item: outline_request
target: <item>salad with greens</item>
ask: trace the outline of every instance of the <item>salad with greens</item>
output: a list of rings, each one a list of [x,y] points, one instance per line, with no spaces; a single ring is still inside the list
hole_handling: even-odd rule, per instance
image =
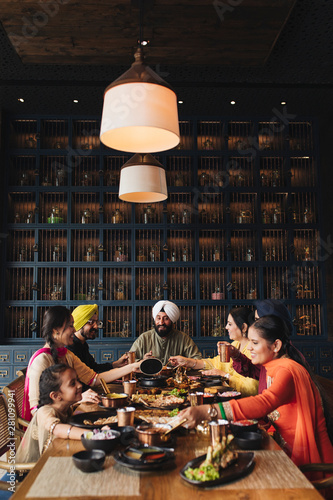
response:
[[[200,481],[211,481],[217,479],[219,479],[221,470],[225,469],[236,461],[238,456],[237,452],[230,450],[229,446],[234,437],[232,434],[222,438],[222,442],[217,443],[213,449],[212,445],[208,447],[206,458],[198,468],[188,468],[184,473],[188,479]]]

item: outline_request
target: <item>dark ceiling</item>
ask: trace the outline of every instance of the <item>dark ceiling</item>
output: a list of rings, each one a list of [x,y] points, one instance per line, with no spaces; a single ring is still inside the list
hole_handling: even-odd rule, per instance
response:
[[[294,0],[230,0],[216,1],[148,0],[151,6],[144,18],[149,27],[144,27],[144,35],[151,38],[151,44],[146,51],[148,64],[172,85],[184,103],[180,107],[180,116],[203,115],[275,115],[282,99],[287,101],[288,113],[330,117],[333,101],[333,0],[297,0],[293,7]],[[22,58],[14,50],[2,26],[0,32],[0,107],[14,113],[101,115],[104,88],[127,69],[132,62],[132,53],[138,34],[139,11],[130,0],[91,2],[95,16],[84,15],[83,2],[67,0],[51,0],[50,5],[56,6],[57,13],[50,17],[50,22],[58,16],[60,21],[66,8],[70,6],[70,24],[66,15],[66,40],[60,37],[60,33],[44,31],[43,18],[33,17],[47,1],[35,1],[35,11],[26,7],[34,2],[0,2],[0,18]],[[107,50],[102,53],[104,39],[117,45],[117,50],[110,51],[110,63],[104,64]],[[107,32],[107,8],[111,12],[117,6],[117,13],[110,22],[114,36]],[[27,45],[23,51],[22,36],[24,31],[30,35],[31,46]],[[76,38],[80,31],[84,34],[83,38],[88,49],[82,49]],[[104,19],[97,36],[96,31],[98,14]],[[43,63],[26,62],[42,59]],[[236,102],[235,107],[229,104],[233,98]],[[72,62],[60,65],[59,60]],[[122,26],[125,18],[129,28]],[[38,34],[43,34],[43,40],[38,40]],[[79,99],[79,104],[73,104],[73,99]],[[24,98],[24,103],[17,102],[20,97]],[[74,36],[70,39],[71,25]]]

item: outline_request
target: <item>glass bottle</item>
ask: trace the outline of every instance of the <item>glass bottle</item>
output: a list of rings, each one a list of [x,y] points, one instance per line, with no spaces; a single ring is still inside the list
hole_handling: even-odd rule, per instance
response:
[[[176,224],[176,215],[174,211],[171,213],[170,219],[170,223],[174,224],[175,222]]]
[[[125,254],[125,250],[123,246],[121,244],[117,246],[117,250],[115,252],[115,261],[120,262],[128,261],[127,260],[127,255]]]
[[[143,223],[146,224],[152,223],[155,222],[155,212],[156,212],[155,208],[150,205],[146,205],[148,206],[143,209]]]
[[[19,260],[20,262],[28,260],[27,259],[27,247],[25,246],[23,246],[19,248]]]
[[[220,316],[216,316],[214,320],[213,328],[212,332],[212,336],[216,337],[222,335],[222,331],[221,324]]]
[[[162,297],[160,286],[158,283],[155,287],[155,289],[153,295],[153,299],[156,300],[160,300]]]
[[[270,217],[266,209],[263,209],[262,212],[262,223],[265,224],[269,224],[270,222]]]
[[[53,247],[52,254],[52,261],[55,262],[59,262],[60,260],[60,246],[59,244],[55,244]]]
[[[22,171],[20,176],[19,183],[20,186],[25,186],[29,185],[29,178],[27,172]]]
[[[29,223],[33,223],[33,212],[31,211],[30,210],[27,214],[26,218],[26,222],[27,224]]]
[[[246,254],[246,261],[252,261],[254,256],[253,253],[252,249],[250,248],[248,248]]]
[[[130,321],[128,320],[124,320],[122,329],[121,334],[122,337],[129,337],[131,334]]]
[[[190,222],[190,213],[188,209],[186,208],[184,208],[182,214],[182,224],[189,224]]]
[[[84,186],[91,186],[92,184],[92,173],[86,170],[82,172],[81,177],[81,185]]]
[[[86,297],[86,300],[95,300],[96,298],[96,289],[94,284],[90,283],[88,287],[88,293]]]
[[[203,143],[203,149],[206,150],[212,150],[214,149],[213,145],[213,141],[210,139],[206,139]]]
[[[306,261],[310,261],[311,259],[310,252],[310,248],[309,246],[305,246],[304,249],[304,260]]]
[[[185,263],[186,262],[189,260],[188,249],[189,248],[185,246],[184,248],[183,246],[182,259]]]
[[[61,211],[59,207],[57,206],[55,206],[51,208],[50,216],[48,218],[48,223],[62,223],[63,221],[63,219],[61,215]]]
[[[20,223],[21,221],[21,216],[19,212],[16,212],[14,216],[14,223]]]
[[[149,255],[150,257],[150,261],[153,262],[159,261],[159,247],[157,244],[153,244],[152,246],[151,244],[150,251]]]
[[[215,246],[213,253],[213,261],[220,261],[220,248],[217,246]]]
[[[53,300],[62,300],[62,288],[60,284],[58,283],[57,283],[53,285],[53,289],[51,292],[50,299]]]
[[[175,186],[178,187],[184,186],[184,179],[182,173],[178,172],[175,177]]]
[[[171,261],[173,262],[177,261],[176,255],[176,251],[174,250],[172,250],[171,255]]]
[[[185,284],[183,284],[183,300],[187,300],[188,298],[188,286],[185,282]]]
[[[94,247],[92,245],[88,245],[85,258],[84,260],[88,262],[95,261],[96,261],[96,256]]]
[[[199,184],[200,186],[204,186],[208,185],[210,181],[209,176],[206,172],[202,172],[199,178]]]
[[[62,186],[64,184],[65,170],[63,168],[59,168],[56,173],[56,186]]]
[[[112,223],[115,224],[122,223],[123,221],[123,214],[118,207],[117,207],[113,213],[112,218]]]
[[[147,259],[147,258],[144,252],[144,247],[141,246],[139,249],[138,257],[137,260],[141,262],[145,262]]]
[[[84,224],[88,224],[92,222],[92,213],[90,209],[89,208],[85,208],[87,209],[84,209],[81,217],[81,223]]]
[[[276,206],[273,210],[272,217],[272,222],[276,224],[281,222],[281,210],[277,207]]]
[[[31,136],[27,138],[25,142],[25,147],[28,148],[35,148],[37,143],[37,140],[32,136]]]
[[[118,300],[125,300],[125,296],[124,283],[123,281],[120,281],[118,284],[115,295],[115,299]]]
[[[305,206],[303,214],[303,222],[306,223],[310,223],[312,220],[312,213],[309,207],[307,206]]]

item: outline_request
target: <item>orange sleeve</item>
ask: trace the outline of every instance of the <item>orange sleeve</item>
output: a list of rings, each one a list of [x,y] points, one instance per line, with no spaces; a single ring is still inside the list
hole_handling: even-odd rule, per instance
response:
[[[264,390],[262,394],[238,400],[231,400],[229,403],[233,416],[233,420],[238,420],[250,418],[262,418],[277,408],[292,401],[295,396],[295,391],[293,377],[289,370],[281,368],[276,375],[271,385],[268,389]]]

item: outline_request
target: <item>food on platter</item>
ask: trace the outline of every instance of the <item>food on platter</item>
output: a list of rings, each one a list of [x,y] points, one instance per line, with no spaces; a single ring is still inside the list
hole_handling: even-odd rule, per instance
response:
[[[94,421],[92,421],[88,419],[84,419],[83,422],[84,425],[105,425],[118,422],[117,421],[117,416],[115,415],[116,416],[112,416],[104,418],[100,418]]]
[[[226,391],[222,393],[218,393],[218,396],[221,397],[228,398],[232,398],[236,397],[241,396],[241,393],[237,391]]]
[[[107,440],[114,439],[118,436],[111,430],[102,430],[94,429],[93,431],[85,432],[83,436],[87,439],[94,440]]]
[[[169,424],[174,419],[177,414],[174,414],[175,409],[171,412],[166,410],[158,410],[160,409],[155,410],[151,409],[152,410],[137,410],[136,413],[137,418],[138,418],[148,423],[157,424]]]
[[[146,406],[150,406],[155,408],[159,408],[168,407],[181,404],[184,402],[184,398],[173,395],[146,395],[142,394],[138,395],[134,394],[132,397],[132,402],[137,403],[141,403]]]
[[[238,453],[231,450],[229,446],[234,437],[231,433],[228,437],[223,437],[221,442],[217,443],[213,449],[212,445],[208,447],[206,458],[199,467],[195,468],[190,467],[184,471],[186,478],[203,482],[217,480],[220,476],[221,470],[225,469],[237,461]]]

